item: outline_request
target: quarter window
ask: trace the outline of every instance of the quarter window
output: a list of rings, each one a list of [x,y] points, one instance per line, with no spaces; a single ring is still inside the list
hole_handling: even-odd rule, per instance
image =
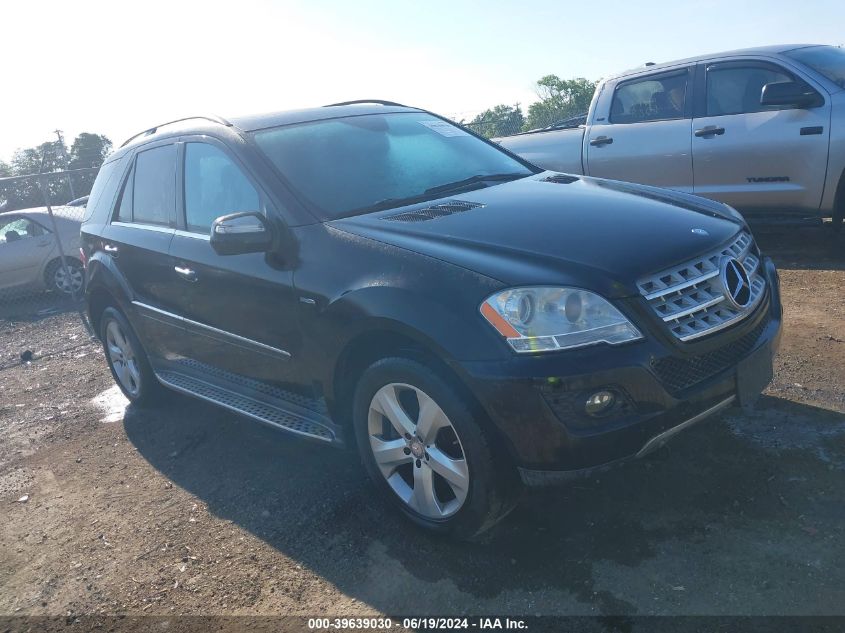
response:
[[[137,155],[135,167],[133,194],[133,221],[137,223],[146,223],[160,225],[168,225],[175,209],[175,197],[176,145],[165,145],[141,152]]]
[[[238,166],[221,149],[206,143],[187,143],[185,147],[185,173],[184,191],[186,224],[189,231],[208,233],[215,218],[231,213],[260,210],[259,194]]]
[[[117,209],[116,220],[123,222],[132,222],[132,203],[134,167],[133,167],[126,179],[122,190]]]
[[[630,123],[683,118],[685,114],[688,86],[688,71],[669,75],[653,76],[642,80],[626,82],[617,88],[612,101],[610,123]]]
[[[707,116],[715,116],[757,112],[773,109],[781,109],[777,107],[763,107],[760,102],[763,88],[767,83],[793,81],[793,77],[784,71],[757,65],[759,66],[717,66],[708,68],[706,92],[707,96]]]

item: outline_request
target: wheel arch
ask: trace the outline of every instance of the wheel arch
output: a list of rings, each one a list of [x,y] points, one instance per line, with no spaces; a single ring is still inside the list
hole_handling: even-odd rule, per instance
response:
[[[120,307],[112,293],[105,286],[99,285],[88,292],[88,314],[93,330],[99,339],[100,333],[100,326],[102,315],[106,308],[110,306]]]
[[[399,323],[380,322],[367,330],[360,331],[348,339],[337,357],[328,391],[331,398],[330,406],[335,420],[345,428],[351,430],[353,396],[360,376],[372,364],[384,358],[397,357],[417,361],[433,371],[459,394],[467,403],[488,435],[494,450],[502,451],[510,457],[514,455],[513,448],[499,428],[493,424],[480,400],[470,388],[461,371],[460,365],[433,341]]]

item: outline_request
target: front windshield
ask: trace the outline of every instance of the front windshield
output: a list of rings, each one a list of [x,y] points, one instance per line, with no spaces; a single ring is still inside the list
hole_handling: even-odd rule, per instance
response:
[[[845,51],[841,48],[829,46],[814,46],[786,52],[785,55],[802,63],[819,73],[839,86],[845,89]]]
[[[459,128],[433,116],[418,111],[346,117],[286,126],[255,132],[256,143],[295,190],[315,208],[323,221],[377,208],[385,208],[448,195],[449,184],[465,182],[464,187],[475,187],[529,175],[533,172],[523,164]]]

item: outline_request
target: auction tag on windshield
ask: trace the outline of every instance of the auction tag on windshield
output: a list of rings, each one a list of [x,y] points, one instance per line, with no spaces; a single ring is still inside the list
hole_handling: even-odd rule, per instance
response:
[[[467,132],[445,121],[419,121],[419,123],[423,125],[445,137],[449,137],[470,136]]]

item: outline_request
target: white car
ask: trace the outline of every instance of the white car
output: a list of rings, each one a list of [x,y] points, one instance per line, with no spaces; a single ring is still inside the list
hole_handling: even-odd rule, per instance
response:
[[[58,245],[46,207],[0,213],[0,292],[7,295],[10,291],[47,289],[60,292],[67,295],[80,293],[84,284],[84,269],[79,257],[81,217],[78,208],[53,207],[53,213],[68,265],[67,274],[62,264]]]

